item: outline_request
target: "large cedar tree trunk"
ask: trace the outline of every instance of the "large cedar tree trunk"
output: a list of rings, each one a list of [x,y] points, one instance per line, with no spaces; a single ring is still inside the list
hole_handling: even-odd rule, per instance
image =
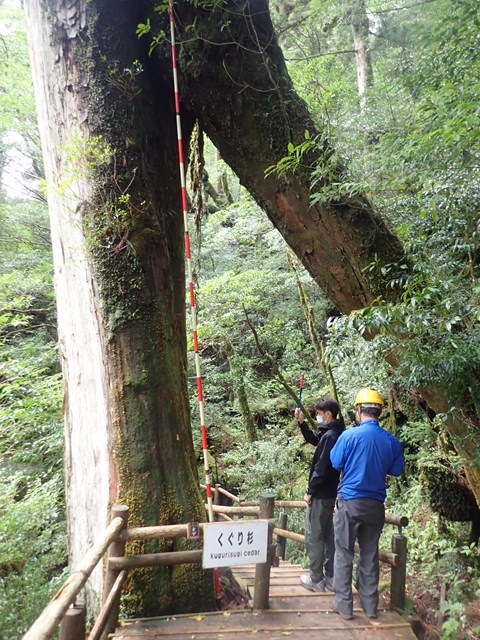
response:
[[[146,17],[141,1],[26,0],[25,7],[48,188],[58,307],[59,343],[65,381],[66,473],[70,563],[73,569],[108,522],[111,504],[121,501],[130,507],[130,525],[171,524],[204,519],[190,427],[186,367],[184,241],[180,199],[176,139],[171,84],[162,69],[153,68],[144,41],[137,38],[134,28]],[[213,602],[212,580],[196,564],[176,568],[136,571],[129,580],[129,600],[137,615],[207,609]],[[102,572],[99,566],[87,595],[90,614],[96,611],[102,588]],[[162,543],[139,543],[130,547],[140,553],[162,548]],[[192,119],[184,118],[184,130],[187,141],[192,127]],[[190,543],[177,541],[177,548]]]
[[[381,267],[370,269],[375,257],[379,265],[404,263],[404,255],[401,243],[371,206],[365,197],[350,198],[343,194],[335,204],[310,206],[310,172],[307,164],[316,160],[311,154],[304,158],[304,166],[293,172],[265,177],[265,170],[286,156],[288,143],[298,144],[305,140],[304,133],[308,130],[312,136],[319,130],[306,105],[295,92],[274,34],[265,0],[230,2],[225,9],[203,11],[184,2],[178,8],[178,23],[184,28],[182,45],[179,58],[183,74],[182,93],[184,97],[184,110],[190,109],[219,150],[222,157],[232,168],[330,299],[343,311],[364,307],[379,295],[395,296],[396,292],[386,290],[392,275],[382,275]],[[324,178],[327,183],[346,176],[345,168],[338,165]],[[324,151],[328,156],[332,151],[325,140]]]

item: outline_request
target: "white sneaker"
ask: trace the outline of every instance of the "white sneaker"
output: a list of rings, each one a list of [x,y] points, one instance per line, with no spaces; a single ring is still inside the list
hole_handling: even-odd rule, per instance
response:
[[[323,580],[317,582],[313,582],[311,578],[310,574],[302,574],[300,577],[300,581],[303,586],[307,589],[311,591],[318,592],[325,592],[325,585]]]

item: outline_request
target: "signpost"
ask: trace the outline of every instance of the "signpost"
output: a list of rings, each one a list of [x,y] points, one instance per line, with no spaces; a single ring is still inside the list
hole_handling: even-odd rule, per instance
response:
[[[265,563],[267,559],[268,539],[268,520],[257,520],[243,520],[237,521],[204,523],[203,528],[204,537],[203,554],[203,568],[213,568],[236,565]]]

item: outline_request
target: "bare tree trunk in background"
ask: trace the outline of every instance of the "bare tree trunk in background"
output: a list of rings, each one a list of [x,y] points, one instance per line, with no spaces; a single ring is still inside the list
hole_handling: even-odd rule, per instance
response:
[[[313,346],[318,368],[323,371],[329,383],[332,395],[337,402],[339,409],[338,418],[343,417],[336,384],[332,369],[330,365],[325,358],[325,345],[323,337],[319,336],[315,326],[314,312],[311,304],[305,291],[298,272],[298,262],[289,251],[287,255],[287,260],[294,275],[300,303],[303,311],[311,342]]]
[[[347,11],[351,17],[351,21],[354,41],[356,64],[357,76],[357,82],[361,112],[365,113],[367,102],[367,90],[372,84],[372,68],[369,47],[369,21],[365,5],[365,0],[347,0]]]
[[[228,347],[227,357],[233,384],[234,395],[237,399],[245,430],[245,438],[247,442],[253,442],[257,440],[257,434],[256,425],[251,412],[244,378],[242,369],[238,362],[238,359],[233,350],[232,346]]]

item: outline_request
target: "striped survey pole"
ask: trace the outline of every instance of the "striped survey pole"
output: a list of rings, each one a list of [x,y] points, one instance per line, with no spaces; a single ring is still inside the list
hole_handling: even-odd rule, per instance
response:
[[[304,383],[304,373],[302,372],[299,383],[299,393],[297,401],[297,407],[300,408],[301,406],[301,402],[303,389]]]
[[[205,481],[207,501],[208,517],[209,522],[214,522],[212,503],[212,496],[211,477],[208,460],[208,446],[205,422],[203,388],[198,343],[197,318],[194,283],[193,282],[191,252],[187,208],[187,199],[183,145],[180,111],[180,105],[178,83],[176,48],[173,2],[170,0],[169,8],[170,14],[171,45],[175,108],[181,190],[181,199],[185,233],[185,245],[191,314],[193,333],[194,352],[200,419],[200,425],[204,463]],[[221,592],[218,568],[214,572],[216,597],[220,598]]]

